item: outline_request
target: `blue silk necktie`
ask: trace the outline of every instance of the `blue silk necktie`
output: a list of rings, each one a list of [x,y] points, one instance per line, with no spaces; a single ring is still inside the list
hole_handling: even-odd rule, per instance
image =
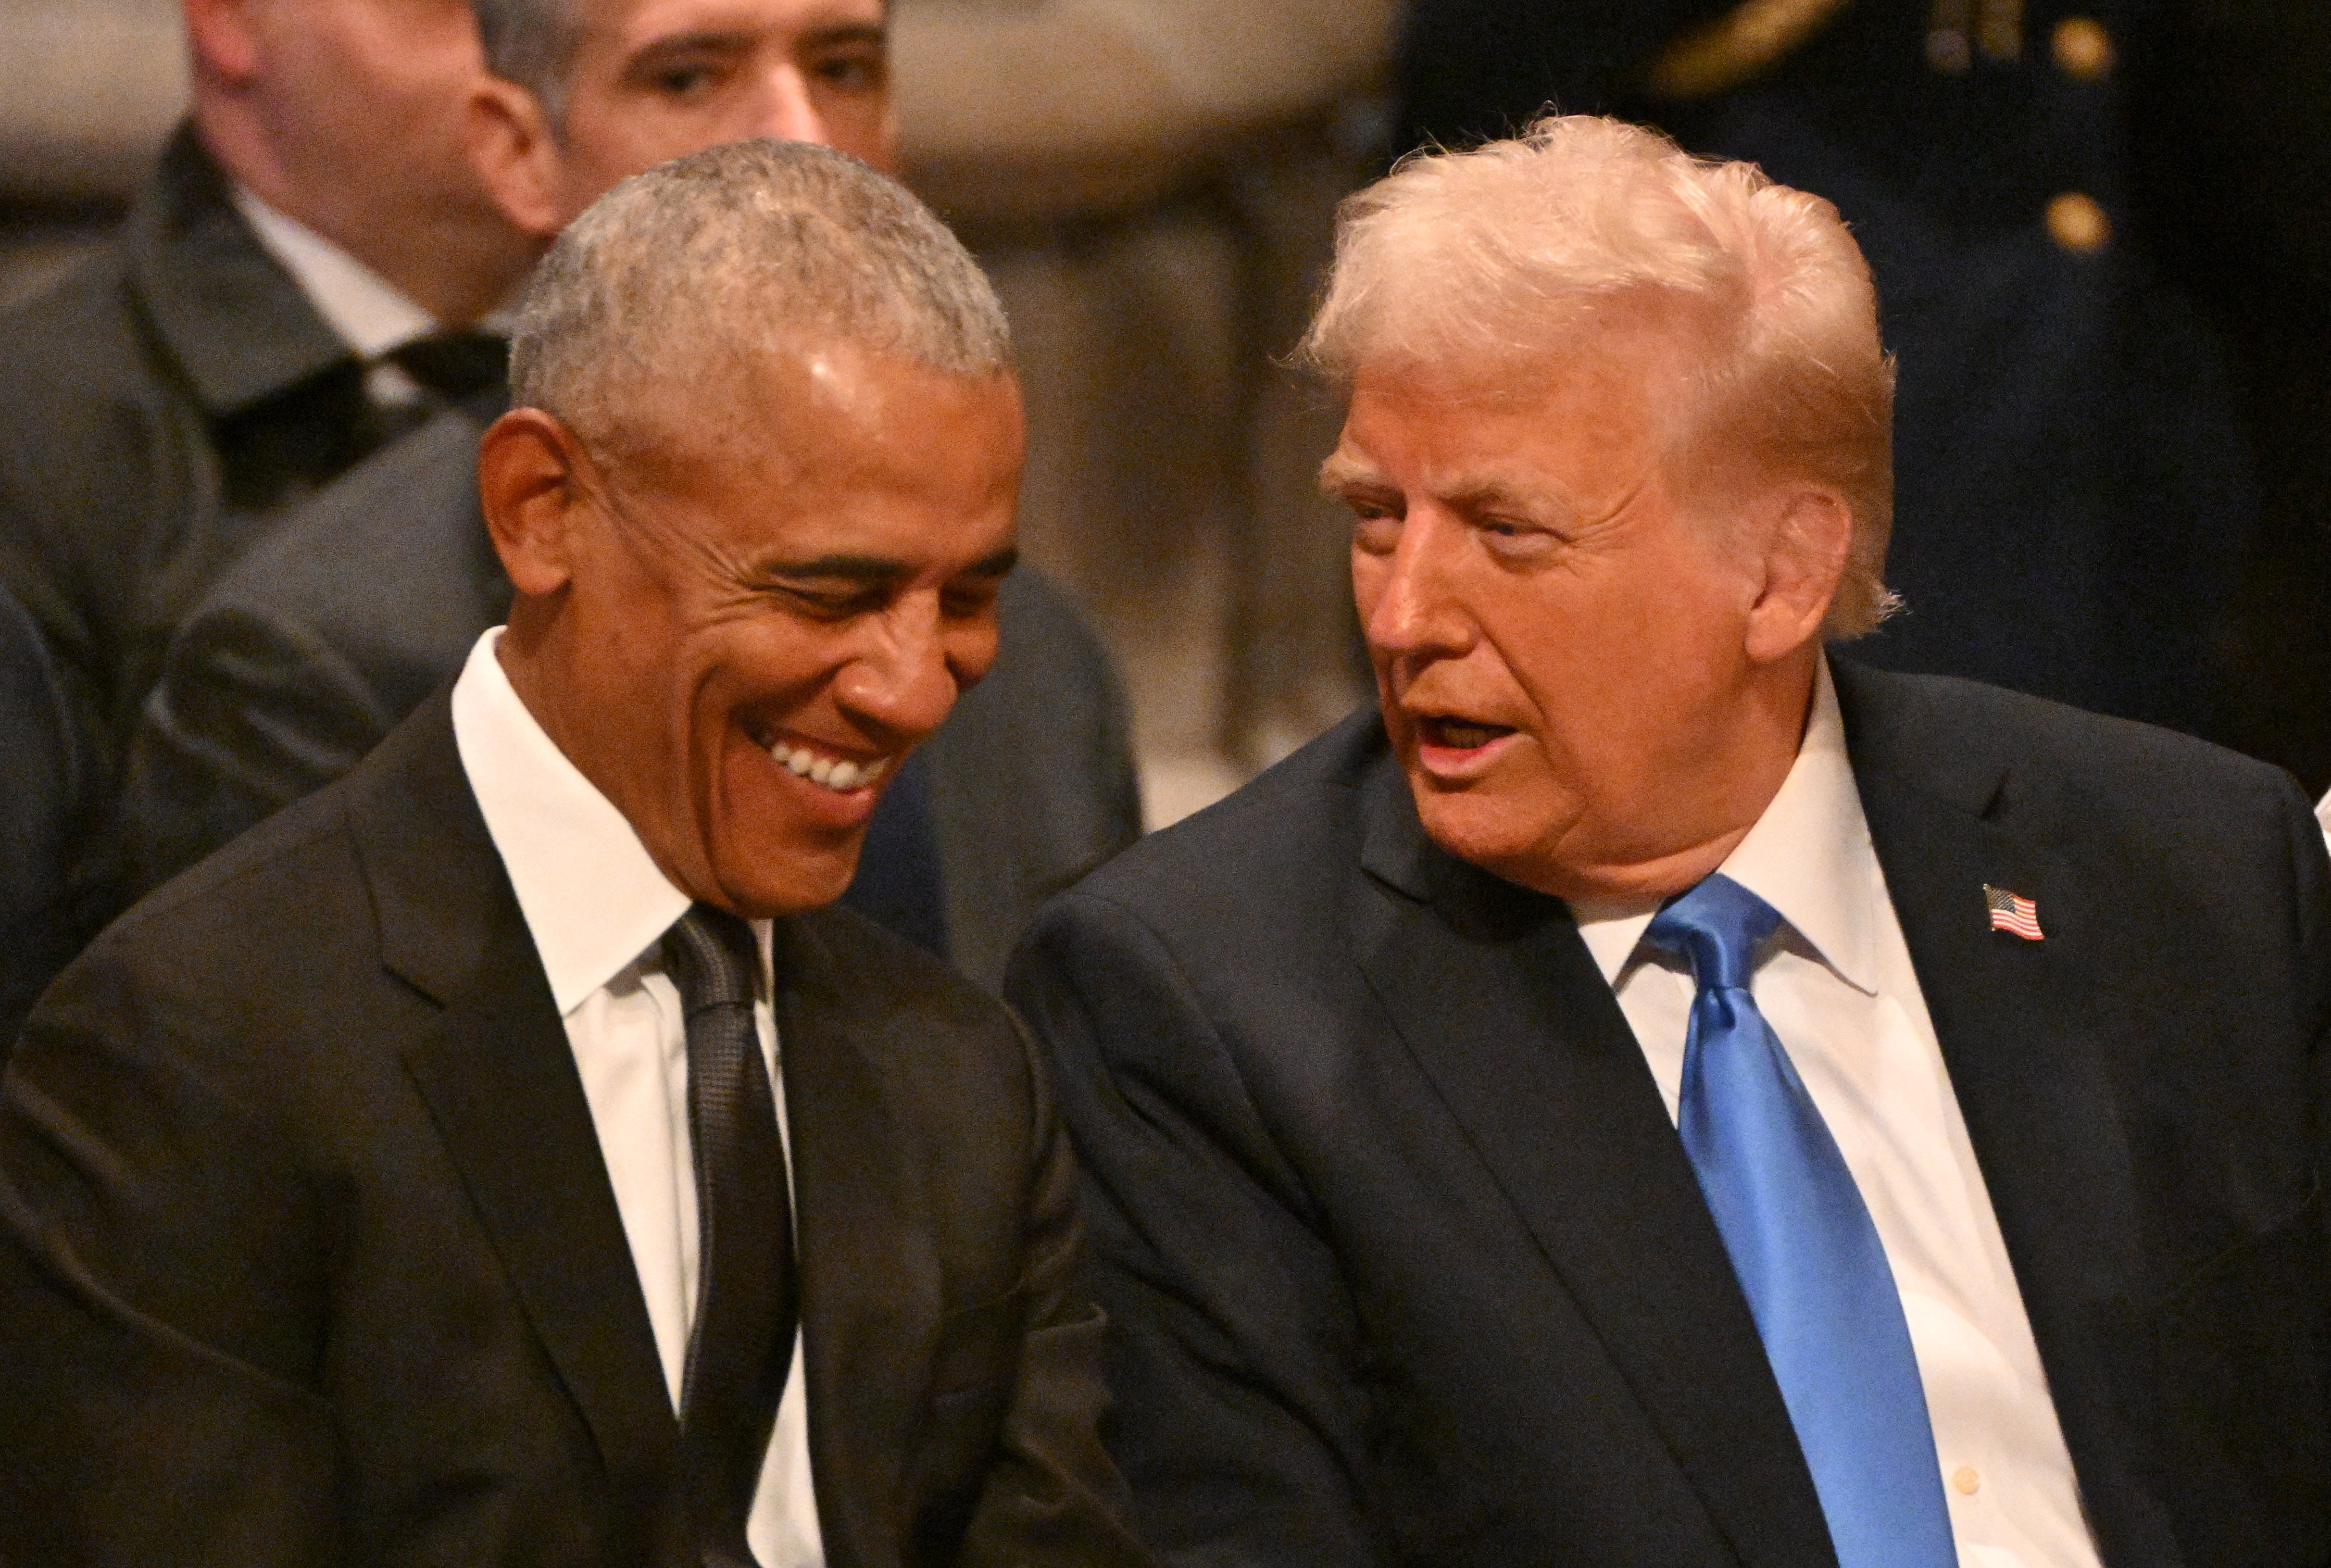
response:
[[[1679,1112],[1680,1137],[1746,1297],[1816,1488],[1841,1568],[1952,1568],[1957,1560],[1930,1421],[1905,1315],[1880,1240],[1837,1144],[1748,989],[1755,952],[1780,925],[1776,909],[1720,873],[1708,878],[1654,917],[1643,940],[1689,963],[1697,985],[1687,1037]]]

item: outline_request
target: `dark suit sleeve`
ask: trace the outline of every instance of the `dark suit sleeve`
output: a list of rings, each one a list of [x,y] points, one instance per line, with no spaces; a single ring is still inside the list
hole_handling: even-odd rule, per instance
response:
[[[1356,1322],[1330,1249],[1249,1096],[1230,1050],[1164,945],[1125,909],[1092,895],[1071,895],[1049,906],[1013,965],[1006,991],[1047,1048],[1070,1132],[1084,1168],[1095,1294],[1111,1318],[1106,1363],[1116,1405],[1103,1433],[1134,1490],[1136,1524],[1165,1561],[1183,1564],[1355,1567],[1383,1561],[1356,1486],[1363,1443],[1364,1405]]]
[[[284,806],[346,774],[404,715],[385,710],[372,682],[324,639],[252,608],[230,603],[205,607],[174,637],[163,679],[147,698],[131,745],[116,826],[124,904],[214,851]]]
[[[39,992],[71,955],[69,871],[85,796],[85,765],[63,689],[37,628],[12,596],[0,589],[0,796],[9,803],[8,832],[0,837],[0,1062]]]
[[[994,1461],[970,1522],[959,1561],[967,1568],[1047,1563],[1138,1568],[1150,1561],[1127,1526],[1123,1482],[1098,1440],[1098,1425],[1107,1397],[1099,1369],[1104,1318],[1087,1296],[1079,1269],[1080,1240],[1075,1163],[1034,1047],[1024,1040],[1034,1090],[1024,1268],[1019,1293],[1027,1304],[1017,1376]]]
[[[1060,591],[1024,567],[1006,579],[997,610],[1003,640],[995,667],[985,680],[963,695],[948,721],[925,746],[933,813],[940,841],[951,960],[958,971],[990,991],[1000,987],[1008,957],[1039,907],[1132,843],[1141,832],[1141,810],[1126,699],[1104,647]]]
[[[28,1026],[0,1088],[0,1561],[50,1566],[85,1563],[295,1565],[331,1563],[338,1449],[330,1410],[310,1385],[327,1287],[314,1239],[315,1195],[291,1163],[284,1133],[200,1062],[219,1053],[185,1049],[193,1041],[226,1039],[211,1021],[135,982],[125,966],[103,951],[68,972]]]

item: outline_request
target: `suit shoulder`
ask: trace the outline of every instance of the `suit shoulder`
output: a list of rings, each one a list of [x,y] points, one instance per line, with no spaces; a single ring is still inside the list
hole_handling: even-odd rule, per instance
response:
[[[474,476],[479,424],[455,410],[443,413],[307,499],[220,579],[187,615],[171,647],[173,683],[188,669],[212,681],[281,662],[300,669],[309,681],[354,681],[363,689],[348,694],[393,721],[457,670],[479,635],[507,614],[509,589],[480,514]]]
[[[375,453],[311,497],[271,530],[209,592],[195,615],[228,606],[385,614],[385,605],[399,604],[391,589],[410,585],[484,526],[478,509],[475,471],[480,424],[461,410],[449,410]]]
[[[22,406],[40,409],[89,396],[119,396],[132,385],[153,377],[147,354],[134,322],[124,264],[118,247],[109,242],[33,295],[0,312],[0,383]]]
[[[910,1017],[924,1024],[959,1029],[975,1035],[1010,1036],[1014,1026],[1002,1003],[929,953],[851,909],[836,904],[790,917],[794,952],[817,982],[829,986],[861,1017]]]
[[[2066,854],[2118,860],[2137,850],[2164,879],[2206,881],[2254,855],[2285,864],[2292,842],[2315,834],[2307,803],[2288,774],[2269,765],[2180,733],[2090,713],[2022,694],[1954,679],[1871,671],[1839,664],[1839,690],[1856,770],[1875,769],[1979,813],[1999,813]]]
[[[1975,751],[2027,765],[2028,771],[2118,791],[2141,782],[2156,785],[2182,779],[2203,788],[2240,780],[2251,787],[2284,779],[2281,770],[2206,741],[2164,728],[2087,711],[2019,692],[1956,678],[1879,671],[1841,661],[1835,665],[1851,732],[1857,743],[1875,744],[1892,755],[1932,751],[1937,762],[1946,754]]]
[[[1063,592],[1034,570],[1023,567],[1006,578],[999,598],[1000,613],[1006,625],[1005,638],[1038,647],[1062,665],[1093,676],[1109,670],[1109,660],[1101,641]],[[1013,622],[1024,635],[1013,640]]]
[[[1147,837],[1080,884],[1072,895],[1118,903],[1154,922],[1252,920],[1255,912],[1288,911],[1315,904],[1358,857],[1362,832],[1357,794],[1372,776],[1391,765],[1381,723],[1369,704],[1222,801]]]
[[[298,939],[329,900],[324,887],[338,879],[355,887],[358,876],[348,835],[345,796],[338,785],[296,803],[154,889],[116,921],[93,948],[145,946],[182,946],[192,934],[216,958],[222,948],[248,948],[254,955]],[[271,927],[266,917],[271,909],[285,921]]]
[[[947,1103],[976,1084],[1023,1105],[1033,1096],[1032,1050],[1022,1029],[1004,1003],[934,956],[851,909],[832,905],[780,921],[777,957],[781,990],[790,983],[806,988],[805,1006],[848,1022],[852,1034],[877,1053],[892,1078],[930,1102],[940,1119],[947,1119]]]

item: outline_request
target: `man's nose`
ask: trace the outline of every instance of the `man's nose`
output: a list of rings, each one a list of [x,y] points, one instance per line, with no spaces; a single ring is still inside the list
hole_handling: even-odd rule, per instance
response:
[[[844,711],[890,737],[909,744],[918,742],[943,723],[963,687],[980,678],[994,657],[994,641],[992,624],[985,630],[950,627],[942,616],[937,592],[906,595],[867,622],[864,645],[836,676],[836,698]]]
[[[1361,562],[1360,572],[1375,575],[1375,591],[1365,618],[1364,632],[1370,646],[1379,651],[1400,657],[1462,654],[1470,640],[1470,623],[1455,590],[1454,553],[1462,546],[1461,527],[1422,510],[1412,514],[1403,523],[1396,546],[1387,555]]]
[[[749,135],[785,140],[831,145],[831,138],[808,78],[796,65],[786,62],[773,68],[765,79]]]

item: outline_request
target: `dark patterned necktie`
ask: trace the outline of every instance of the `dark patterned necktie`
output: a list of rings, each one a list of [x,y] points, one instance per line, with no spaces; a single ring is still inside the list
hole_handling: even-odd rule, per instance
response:
[[[682,1000],[686,1026],[690,1117],[699,1227],[699,1289],[684,1375],[681,1406],[683,1463],[691,1512],[707,1565],[752,1564],[744,1532],[791,1362],[796,1320],[795,1285],[786,1170],[771,1082],[753,1018],[759,950],[750,926],[732,914],[699,903],[676,923],[662,941],[663,963]]]

